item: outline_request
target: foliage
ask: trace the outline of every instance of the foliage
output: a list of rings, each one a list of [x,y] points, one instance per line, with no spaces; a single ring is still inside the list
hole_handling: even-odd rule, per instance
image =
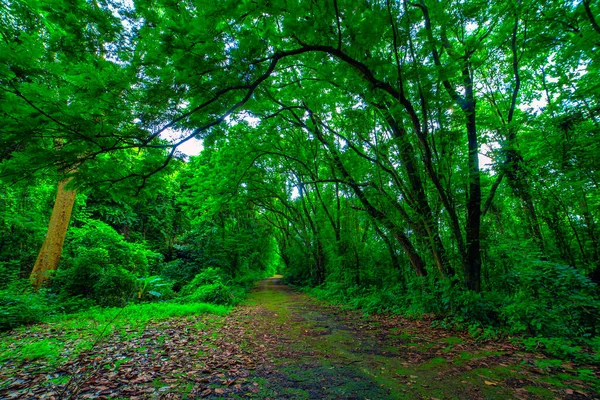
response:
[[[66,302],[79,296],[101,305],[124,305],[131,299],[159,301],[167,297],[232,304],[254,279],[276,272],[283,272],[289,281],[368,312],[399,312],[411,315],[434,314],[440,324],[463,327],[479,334],[498,330],[540,338],[559,351],[553,340],[592,343],[598,335],[600,267],[599,120],[598,3],[524,0],[517,3],[464,1],[375,2],[335,1],[219,1],[199,7],[191,1],[76,1],[76,6],[27,0],[7,3],[0,11],[0,225],[0,288],[16,313],[21,306],[29,321],[36,321],[37,293],[24,297],[6,288],[30,272],[47,223],[56,182],[71,176],[79,197],[62,260],[49,292]],[[197,139],[202,140],[203,152],[190,158],[176,150]]]
[[[49,359],[59,359],[61,351],[61,346],[56,339],[43,339],[38,341],[30,343],[25,343],[19,346],[19,351],[14,353],[11,351],[4,351],[0,352],[0,361],[11,360],[15,360],[21,362],[28,360],[33,360],[42,358]]]
[[[588,338],[597,334],[600,330],[600,301],[597,297],[597,289],[595,284],[571,266],[542,261],[523,266],[507,277],[513,287],[514,293],[509,297],[507,305],[500,311],[506,325],[515,333],[526,332],[534,336],[553,337],[579,337]]]
[[[223,283],[219,282],[220,283],[206,284],[196,287],[192,292],[187,295],[182,297],[182,301],[189,302],[201,302],[217,304],[228,305],[232,304],[235,300],[230,288]]]
[[[182,301],[191,302],[204,302],[228,305],[233,303],[234,297],[229,286],[223,283],[222,272],[215,268],[209,267],[194,277],[181,291]]]
[[[58,331],[69,331],[73,340],[73,333],[79,349],[89,349],[106,334],[115,332],[124,334],[142,329],[150,322],[178,317],[193,316],[204,314],[225,315],[229,312],[229,308],[225,306],[203,303],[188,303],[184,304],[172,303],[147,303],[143,304],[130,304],[123,308],[107,308],[93,307],[86,311],[82,311],[65,315],[42,315],[38,322],[43,321],[51,324],[52,328]],[[11,360],[29,360],[37,358],[45,358],[56,364],[65,345],[60,345],[57,339],[41,339],[35,336],[32,340],[15,343],[11,341],[0,340],[0,361]]]
[[[0,181],[0,288],[5,288],[13,281],[21,279],[30,273],[43,239],[44,231],[47,225],[51,210],[50,205],[54,187],[45,180],[40,179],[29,185],[22,184],[10,185]]]
[[[172,283],[164,280],[161,276],[149,276],[138,278],[137,285],[137,301],[149,301],[158,299],[163,300],[169,300],[176,296],[172,289]]]
[[[90,308],[94,304],[91,300],[79,297],[67,297],[58,295],[47,289],[43,289],[37,292],[34,291],[28,280],[13,281],[6,289],[0,289],[0,331],[9,330],[22,326],[46,321],[53,316],[77,312]]]
[[[57,323],[66,327],[72,328],[77,327],[90,329],[90,328],[99,326],[103,327],[107,324],[115,324],[121,326],[125,326],[131,324],[131,326],[142,326],[150,321],[157,321],[169,318],[203,314],[208,313],[218,315],[225,315],[230,311],[227,306],[196,302],[186,303],[162,302],[157,303],[130,304],[123,308],[115,307],[108,307],[104,308],[96,307],[80,313],[71,314],[63,316],[57,318]]]
[[[52,311],[51,306],[47,300],[45,292],[31,293],[22,293],[23,285],[17,285],[13,284],[12,287],[0,290],[0,331],[9,330],[24,325],[40,322]]]
[[[151,251],[147,250],[143,245],[126,242],[113,228],[103,222],[91,220],[79,228],[72,228],[66,241],[65,251],[63,264],[54,277],[52,284],[53,290],[68,296],[83,296],[93,300],[99,305],[110,306],[124,305],[135,297],[138,286],[138,278],[145,276],[149,268],[149,261],[155,261],[160,258]]]

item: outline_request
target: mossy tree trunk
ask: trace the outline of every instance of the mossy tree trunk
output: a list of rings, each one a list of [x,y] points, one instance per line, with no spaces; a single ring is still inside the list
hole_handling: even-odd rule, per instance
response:
[[[49,277],[51,271],[55,271],[58,267],[67,230],[76,196],[76,190],[69,190],[65,188],[70,179],[59,182],[56,199],[51,216],[46,236],[30,276],[31,281],[36,290],[40,288]]]

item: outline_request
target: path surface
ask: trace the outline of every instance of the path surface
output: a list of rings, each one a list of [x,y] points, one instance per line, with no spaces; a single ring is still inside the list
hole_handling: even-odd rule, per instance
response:
[[[475,342],[466,335],[462,337],[442,329],[432,329],[429,323],[397,318],[378,317],[364,318],[361,314],[326,305],[291,289],[277,277],[262,281],[252,294],[246,305],[235,312],[232,318],[265,342],[265,352],[273,361],[256,370],[255,375],[261,378],[261,397],[298,399],[429,399],[590,398],[595,397],[590,388],[566,374],[565,381],[561,383],[537,367],[535,361],[544,357],[518,352],[516,347],[508,343],[489,343]]]
[[[259,282],[244,304],[225,317],[205,316],[181,318],[150,324],[142,330],[117,333],[100,344],[94,350],[51,370],[34,365],[8,367],[20,370],[3,371],[11,379],[2,386],[2,374],[0,370],[0,398],[82,398],[161,399],[213,398],[302,399],[522,399],[545,398],[574,399],[597,398],[590,384],[578,379],[574,365],[554,366],[552,372],[543,367],[544,356],[522,353],[509,343],[483,343],[439,329],[432,329],[427,322],[412,321],[397,317],[369,317],[319,302],[284,285],[278,276]]]

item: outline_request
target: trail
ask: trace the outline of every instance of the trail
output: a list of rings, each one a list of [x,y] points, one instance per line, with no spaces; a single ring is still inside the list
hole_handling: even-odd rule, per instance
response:
[[[527,399],[547,398],[574,399],[600,398],[588,384],[577,377],[574,365],[568,363],[548,369],[540,368],[543,355],[520,352],[513,344],[500,341],[492,343],[482,342],[442,329],[431,328],[429,321],[414,321],[399,317],[373,316],[369,317],[318,301],[283,284],[280,276],[258,282],[245,302],[225,317],[209,315],[173,319],[149,324],[144,327],[115,333],[92,351],[83,352],[55,369],[33,362],[23,366],[8,362],[0,372],[0,398],[43,399],[188,399],[192,398],[255,399]],[[45,335],[68,336],[68,332],[56,332],[49,328]],[[77,345],[65,342],[66,349]]]
[[[561,397],[569,395],[552,392],[551,385],[533,381],[532,372],[520,364],[530,356],[518,353],[515,347],[507,343],[495,344],[475,343],[467,338],[451,335],[448,331],[429,328],[429,323],[413,321],[401,318],[365,317],[358,313],[323,304],[284,285],[278,276],[261,282],[244,306],[235,311],[231,318],[246,327],[257,339],[265,341],[264,353],[269,355],[272,363],[263,365],[254,375],[261,378],[261,396],[270,398],[309,399],[393,399],[448,398],[467,399]]]

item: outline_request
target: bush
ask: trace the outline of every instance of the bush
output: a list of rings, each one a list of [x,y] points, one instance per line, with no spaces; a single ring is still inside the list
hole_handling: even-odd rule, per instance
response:
[[[196,275],[202,271],[202,267],[189,260],[178,258],[177,259],[164,263],[161,271],[160,276],[173,283],[172,289],[176,292],[180,292],[184,286],[186,286]]]
[[[508,276],[508,280],[511,284],[513,292],[509,297],[509,304],[500,311],[506,326],[510,328],[512,333],[525,333],[536,336],[572,338],[579,337],[587,337],[597,334],[600,327],[600,302],[597,297],[597,286],[573,267],[549,262],[539,261],[517,269]]]
[[[223,283],[223,273],[219,270],[215,268],[209,267],[197,275],[181,290],[181,294],[185,296],[192,293],[199,287],[212,284]]]
[[[92,297],[99,305],[109,307],[121,307],[126,305],[135,295],[137,287],[137,277],[125,269],[120,267],[106,269],[101,275],[98,280],[93,286],[93,293]]]
[[[173,283],[165,280],[159,276],[150,276],[146,277],[138,278],[137,283],[137,300],[141,302],[146,301],[157,300],[155,299],[168,300],[173,298],[177,295],[172,289]]]
[[[217,283],[215,284],[211,284],[199,286],[189,295],[185,297],[185,301],[202,302],[223,305],[229,305],[233,304],[234,297],[230,288],[222,283]]]
[[[24,290],[30,282],[17,282],[6,289],[0,290],[0,331],[9,330],[24,325],[32,324],[44,320],[42,319],[52,312],[52,308],[48,303],[45,291],[24,293]]]
[[[61,295],[69,297],[82,296],[90,299],[103,306],[124,306],[134,296],[137,286],[137,277],[132,273],[124,268],[110,264],[107,250],[98,248],[90,250],[83,249],[77,258],[72,260],[71,266],[58,270],[53,280],[52,289],[59,291]]]
[[[126,242],[123,237],[108,225],[102,222],[90,220],[82,228],[74,228],[70,231],[65,248],[64,259],[52,282],[52,288],[63,297],[81,296],[92,300],[97,304],[103,306],[123,306],[134,298],[139,289],[138,278],[145,275],[151,266],[149,262],[159,263],[162,257],[158,254],[146,249],[142,244]]]
[[[160,263],[162,259],[161,255],[145,248],[144,244],[127,242],[122,236],[110,226],[103,222],[94,220],[88,220],[85,225],[79,228],[75,227],[70,229],[67,237],[64,254],[67,259],[72,258],[77,258],[83,250],[103,249],[108,252],[106,259],[107,263],[124,268],[137,276],[144,276],[148,274],[149,268],[155,267],[150,263]]]
[[[5,288],[12,282],[18,280],[20,272],[21,267],[20,260],[11,260],[9,261],[0,261],[0,288]]]
[[[223,276],[221,271],[215,268],[208,268],[195,276],[193,280],[180,290],[184,301],[205,302],[227,305],[233,304],[234,300],[234,296],[231,288],[223,282]]]
[[[22,280],[15,281],[5,289],[0,290],[0,331],[5,330],[13,329],[23,325],[27,325],[46,321],[48,318],[58,314],[64,314],[80,312],[93,306],[94,302],[81,296],[71,297],[58,295],[47,289],[42,289],[35,291],[27,278]]]

